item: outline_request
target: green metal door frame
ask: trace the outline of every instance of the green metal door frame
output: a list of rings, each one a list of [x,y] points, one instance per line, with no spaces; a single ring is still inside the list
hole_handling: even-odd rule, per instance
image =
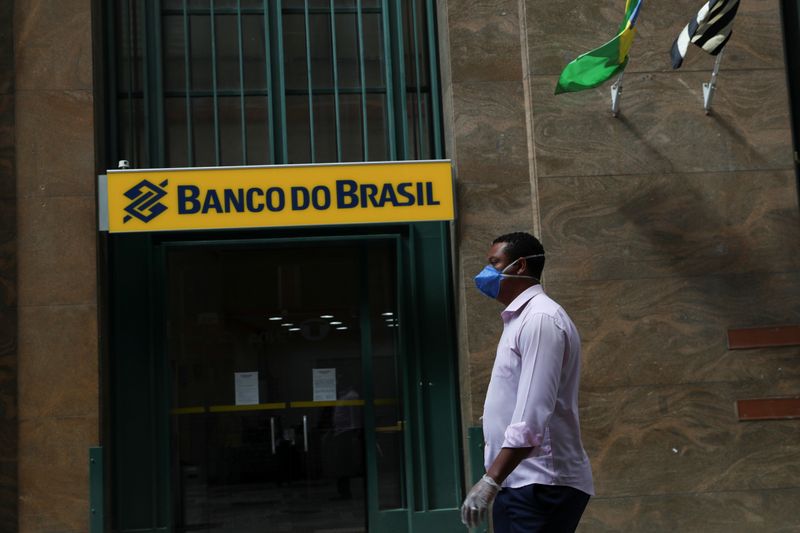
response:
[[[359,82],[351,87],[340,86],[334,62],[331,88],[307,84],[308,101],[325,94],[335,96],[336,159],[342,161],[339,94],[357,94],[363,120],[366,94],[381,94],[385,98],[384,133],[387,160],[444,158],[438,60],[435,0],[355,2],[353,6],[311,3],[287,7],[282,0],[264,0],[257,8],[255,3],[201,7],[189,2],[125,0],[105,4],[106,123],[109,136],[106,153],[107,168],[115,168],[119,159],[129,159],[134,168],[160,168],[170,166],[166,112],[171,97],[184,97],[187,166],[197,164],[192,116],[193,96],[214,99],[214,158],[220,164],[219,97],[253,97],[266,98],[270,164],[288,163],[287,98],[304,92],[286,90],[283,14],[302,15],[307,29],[310,13],[350,13],[357,15]],[[112,529],[118,533],[169,531],[169,486],[162,479],[169,468],[169,450],[160,444],[169,440],[169,420],[161,408],[168,403],[168,370],[159,354],[159,325],[164,309],[157,304],[164,293],[158,253],[164,243],[182,241],[223,243],[237,240],[324,237],[347,239],[357,235],[396,234],[404,260],[399,281],[406,300],[406,333],[401,350],[408,355],[404,387],[406,414],[411,417],[406,433],[406,481],[410,484],[406,511],[377,513],[372,528],[388,531],[462,531],[456,512],[463,493],[453,286],[450,262],[450,228],[448,223],[415,223],[341,227],[124,235],[110,235],[103,241],[106,245],[108,289],[108,369],[108,446],[104,446],[111,487],[108,500]],[[181,19],[183,47],[190,50],[190,16],[237,16],[239,57],[242,49],[241,19],[244,14],[258,15],[263,26],[265,86],[244,90],[240,59],[238,88],[222,91],[215,80],[206,94],[193,85],[191,52],[183,56],[184,85],[169,93],[165,87],[163,43],[167,41],[165,15]],[[364,78],[364,15],[376,15],[382,30],[383,70],[374,87],[367,87]],[[240,135],[244,145],[249,134],[244,119]],[[427,110],[412,107],[426,97]],[[331,37],[335,56],[337,33],[334,25]],[[363,143],[363,160],[370,160],[368,145]],[[368,123],[360,121],[364,140]],[[246,151],[238,164],[248,164]]]
[[[166,250],[179,246],[208,247],[257,246],[261,247],[315,243],[346,244],[392,240],[397,248],[398,288],[398,312],[405,318],[400,338],[399,355],[403,408],[408,423],[404,432],[404,461],[406,508],[379,512],[375,490],[377,478],[373,433],[366,438],[368,486],[373,487],[367,504],[370,531],[461,531],[457,509],[462,496],[461,448],[456,367],[455,334],[449,259],[449,227],[447,223],[411,224],[268,231],[114,235],[110,237],[111,317],[111,441],[109,451],[112,474],[112,522],[114,531],[171,531],[169,390],[171,385],[165,339],[165,284]],[[362,346],[369,353],[369,325],[363,322],[368,315],[362,312]],[[374,428],[374,416],[369,397],[365,396],[365,424]],[[371,357],[363,357],[365,379],[371,376]]]

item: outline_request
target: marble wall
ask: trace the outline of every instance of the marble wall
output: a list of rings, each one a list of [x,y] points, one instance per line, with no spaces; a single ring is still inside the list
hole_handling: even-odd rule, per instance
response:
[[[96,256],[95,174],[91,2],[87,0],[18,0],[14,3],[13,32],[16,88],[15,92],[18,250],[19,434],[19,532],[84,532],[88,530],[88,448],[98,444],[99,404]]]
[[[0,0],[0,531],[15,531],[17,522],[17,450],[18,446],[17,417],[17,274],[16,187],[14,173],[14,102],[13,35],[12,20],[13,0]]]
[[[733,406],[736,399],[800,393],[800,350],[789,348],[728,352],[726,345],[727,327],[800,322],[800,223],[778,0],[743,1],[722,64],[712,115],[703,114],[701,84],[709,79],[714,58],[692,46],[681,70],[672,71],[668,53],[673,40],[703,2],[651,2],[644,5],[626,74],[619,118],[611,118],[609,86],[554,97],[555,82],[566,62],[611,38],[622,16],[624,2],[553,2],[542,0],[449,0],[440,3],[439,15],[449,153],[457,168],[459,212],[458,230],[462,408],[464,425],[477,425],[500,328],[499,307],[473,290],[470,278],[479,271],[492,238],[511,229],[529,230],[539,235],[549,255],[544,286],[571,313],[583,336],[582,425],[599,492],[585,514],[581,531],[786,531],[800,529],[800,508],[786,504],[800,495],[800,421],[738,423]]]

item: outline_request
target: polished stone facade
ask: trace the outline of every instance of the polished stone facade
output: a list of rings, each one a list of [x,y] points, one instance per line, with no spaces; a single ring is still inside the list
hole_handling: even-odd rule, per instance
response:
[[[787,531],[800,528],[800,511],[785,504],[798,496],[800,473],[795,458],[800,451],[800,426],[796,420],[740,423],[733,408],[736,399],[800,394],[800,354],[796,347],[729,352],[725,340],[728,327],[800,322],[800,229],[779,3],[769,0],[742,3],[722,64],[712,115],[703,114],[701,84],[709,78],[714,59],[693,46],[681,70],[672,71],[668,54],[672,41],[699,6],[687,1],[644,4],[626,75],[619,119],[611,117],[609,87],[555,97],[552,91],[565,63],[611,37],[625,3],[555,3],[542,0],[448,0],[439,6],[449,153],[456,162],[460,218],[456,232],[458,251],[462,405],[464,426],[478,425],[500,328],[499,307],[473,289],[470,277],[481,269],[492,238],[510,230],[529,230],[539,235],[549,255],[545,273],[545,289],[571,313],[583,336],[582,421],[585,444],[592,459],[598,494],[587,511],[580,531]]]
[[[18,234],[19,455],[18,526],[21,532],[84,532],[88,530],[88,448],[99,443],[99,400],[96,257],[94,88],[93,84],[91,2],[87,0],[53,1],[14,1],[13,38],[16,85],[15,103],[17,216]]]

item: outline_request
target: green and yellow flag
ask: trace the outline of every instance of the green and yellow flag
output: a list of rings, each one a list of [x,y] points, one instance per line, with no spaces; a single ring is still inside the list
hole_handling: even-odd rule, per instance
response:
[[[578,57],[567,65],[560,76],[555,93],[575,92],[599,86],[606,81],[624,69],[628,60],[628,55],[636,31],[635,26],[642,0],[626,0],[625,17],[615,37],[605,44]]]

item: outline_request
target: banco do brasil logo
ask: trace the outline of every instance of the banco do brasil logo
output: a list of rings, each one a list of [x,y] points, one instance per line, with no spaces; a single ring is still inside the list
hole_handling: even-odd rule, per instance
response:
[[[143,180],[123,194],[132,201],[124,209],[127,214],[123,219],[124,223],[128,222],[132,217],[134,217],[146,223],[159,215],[168,208],[158,201],[166,195],[165,188],[169,180],[165,180],[158,185],[156,185],[147,180]]]

